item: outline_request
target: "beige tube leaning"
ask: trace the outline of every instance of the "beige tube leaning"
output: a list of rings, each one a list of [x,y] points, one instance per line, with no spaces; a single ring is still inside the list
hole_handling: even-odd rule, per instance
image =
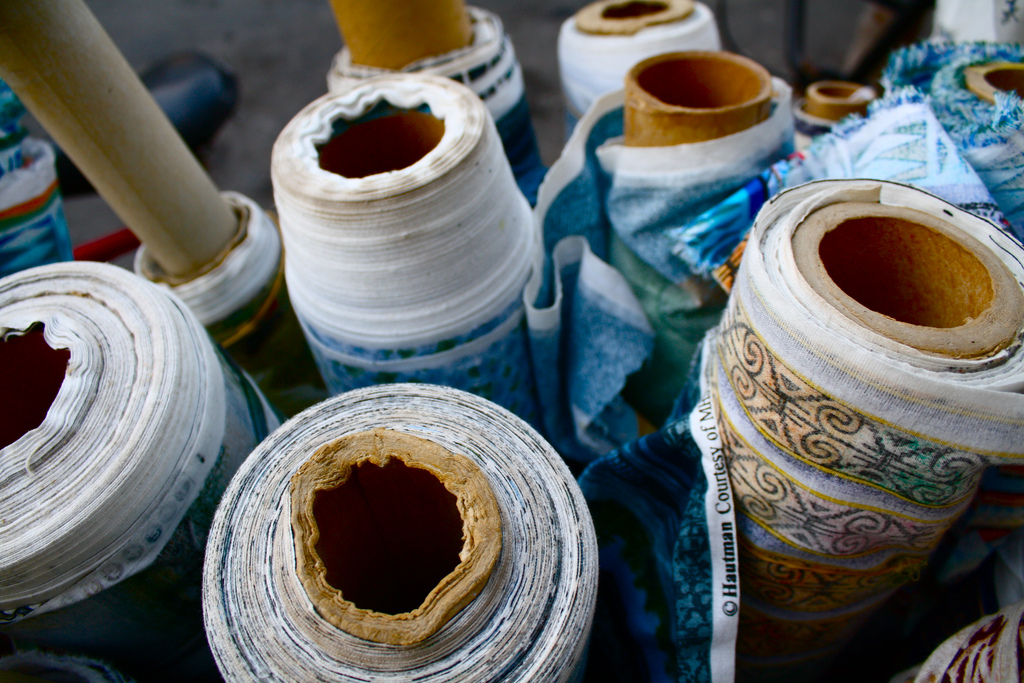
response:
[[[657,55],[641,62],[632,68],[626,77],[624,123],[625,145],[634,147],[665,146],[712,140],[745,130],[768,118],[771,112],[772,83],[770,75],[765,68],[750,59],[724,51],[690,51]]]
[[[469,45],[472,39],[471,25],[463,0],[330,0],[341,33],[349,49],[353,64],[398,70],[422,58],[446,53]]]
[[[203,268],[225,251],[238,230],[238,220],[209,178],[91,12],[81,0],[4,0],[0,5],[0,74],[56,141],[63,148],[125,224],[145,243],[152,258],[169,274],[181,277]]]

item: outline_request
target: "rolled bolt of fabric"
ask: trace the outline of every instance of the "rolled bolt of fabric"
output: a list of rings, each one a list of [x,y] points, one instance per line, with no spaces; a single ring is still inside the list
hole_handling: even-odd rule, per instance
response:
[[[830,131],[836,122],[852,114],[865,115],[870,102],[878,96],[872,87],[845,81],[818,81],[808,86],[805,95],[794,104],[794,118],[797,150],[802,150],[807,148],[814,137]]]
[[[529,206],[517,188],[493,124],[482,102],[467,88],[449,79],[421,74],[396,74],[372,79],[341,94],[324,96],[303,109],[284,129],[273,148],[271,173],[287,256],[285,270],[290,296],[327,386],[334,393],[376,383],[415,380],[459,387],[493,400],[531,421],[536,417],[521,294],[539,255],[539,243]]]
[[[495,122],[505,152],[521,190],[531,204],[535,202],[537,189],[546,171],[541,161],[525,95],[523,76],[511,39],[505,31],[500,18],[491,11],[468,6],[467,11],[471,29],[471,40],[458,49],[430,53],[417,60],[397,66],[368,65],[356,60],[347,44],[336,56],[327,75],[328,88],[331,93],[341,93],[370,77],[385,75],[395,72],[432,74],[453,79],[467,86],[482,99]]]
[[[766,69],[750,59],[726,52],[691,51],[658,55],[636,64],[626,77],[622,151],[614,185],[622,185],[621,197],[633,192],[633,201],[647,202],[656,214],[685,215],[687,200],[697,207],[710,199],[696,188],[718,192],[729,183],[741,185],[770,159],[789,149],[790,123],[787,119],[781,127],[765,123],[772,114],[788,116],[788,98],[775,96],[776,87]],[[636,212],[648,218],[647,224],[617,207],[611,209],[614,222],[622,214],[626,227],[612,243],[611,262],[629,280],[655,330],[655,345],[651,360],[627,384],[627,399],[656,424],[664,420],[682,387],[696,344],[704,331],[717,322],[724,298],[710,281],[665,263],[673,260],[667,244],[654,244],[647,235],[658,225],[649,212]],[[677,154],[674,164],[687,165],[683,157],[692,156],[691,179],[670,180],[675,169],[662,174],[661,184],[675,189],[674,205],[643,187],[660,166],[658,155],[668,155]],[[649,178],[638,182],[629,180],[632,174]]]
[[[573,125],[587,110],[596,97],[622,88],[626,74],[638,62],[658,54],[688,50],[719,50],[721,45],[714,17],[707,5],[691,0],[600,0],[584,7],[562,24],[558,39],[559,70],[569,118]]]
[[[657,147],[713,140],[748,129],[765,120],[771,114],[773,88],[771,76],[765,68],[748,58],[722,51],[690,51],[657,55],[645,60],[631,68],[625,80],[626,99],[624,125],[624,145],[636,147]]]
[[[294,680],[298,678],[462,681],[575,680],[581,673],[596,598],[597,552],[592,522],[580,492],[560,457],[533,429],[507,411],[479,397],[450,388],[412,384],[370,387],[342,394],[305,411],[269,437],[246,462],[230,486],[215,519],[204,568],[204,612],[209,638],[223,676],[228,679]]]
[[[172,291],[185,302],[218,343],[224,347],[258,383],[272,404],[288,415],[292,415],[328,396],[295,317],[284,283],[284,257],[279,230],[272,218],[249,198],[235,192],[225,192],[221,195],[238,217],[239,231],[221,254],[199,271],[184,277],[175,277],[166,273],[151,257],[145,244],[137,250],[134,263],[136,273]]]
[[[926,683],[949,680],[958,683],[977,683],[1015,681],[1020,679],[1021,664],[1019,643],[1024,636],[1024,602],[1018,602],[982,619],[966,627],[941,644],[923,664],[893,678],[891,683]]]
[[[42,141],[27,137],[28,132],[21,122],[26,111],[16,96],[4,82],[0,80],[0,277],[34,266],[72,260],[72,250],[56,173],[54,152],[51,146]]]
[[[1020,353],[1024,330],[1024,249],[996,226],[921,190],[887,182],[851,180],[811,182],[778,195],[759,212],[722,322],[705,349],[704,366],[736,502],[743,595],[738,645],[740,667],[751,678],[777,673],[798,681],[812,676],[894,589],[916,574],[944,534],[969,505],[987,466],[1019,462],[1024,455],[1024,354]]]
[[[44,646],[107,659],[132,676],[153,680],[183,680],[208,674],[214,665],[203,636],[198,592],[205,536],[221,493],[240,462],[279,422],[252,382],[223,356],[182,300],[122,269],[106,264],[72,262],[33,268],[0,280],[0,344],[5,415],[0,454],[0,475],[5,483],[0,508],[0,630],[18,644]]]
[[[929,97],[930,105],[962,155],[971,165],[988,188],[1019,239],[1024,239],[1024,179],[1018,172],[1024,164],[1024,105],[1016,89],[1020,83],[1020,65],[1024,60],[1024,46],[1016,43],[990,43],[973,42],[959,44],[937,43],[919,43],[894,52],[881,78],[886,92],[900,92],[908,88],[919,90]]]

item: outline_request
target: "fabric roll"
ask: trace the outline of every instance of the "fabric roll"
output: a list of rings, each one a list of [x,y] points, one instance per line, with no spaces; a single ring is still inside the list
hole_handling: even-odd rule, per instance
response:
[[[536,211],[549,250],[561,237],[577,234],[587,237],[596,255],[607,259],[625,275],[655,331],[654,356],[630,386],[629,402],[656,425],[665,419],[686,378],[692,355],[704,332],[716,322],[725,298],[719,288],[673,255],[672,231],[722,200],[773,163],[791,152],[793,136],[790,87],[776,78],[769,118],[746,130],[712,140],[662,147],[628,147],[622,144],[624,95],[621,91],[600,97],[580,122],[561,157],[546,178]],[[644,356],[632,365],[622,364],[627,374],[637,370]]]
[[[755,679],[808,677],[841,646],[894,588],[915,576],[950,525],[966,510],[988,466],[1018,462],[1024,450],[1024,358],[1019,350],[1024,331],[1021,313],[1024,249],[996,226],[934,196],[908,186],[863,180],[812,182],[777,195],[759,212],[724,318],[705,351],[704,366],[737,505],[743,600],[738,648],[742,667]],[[816,212],[852,205],[860,202],[852,215],[884,215],[912,208],[915,224],[940,226],[952,240],[986,262],[993,289],[1010,297],[1006,311],[997,296],[974,320],[1000,319],[999,343],[987,350],[964,351],[953,340],[970,326],[964,340],[985,338],[972,321],[950,324],[893,322],[901,313],[871,317],[883,304],[867,302],[855,310],[827,300],[809,275],[825,255],[804,262],[796,243]],[[922,282],[941,282],[955,262],[946,260],[915,276]],[[850,286],[832,262],[822,266],[844,294]],[[914,278],[908,266],[866,277],[891,279]],[[962,271],[953,293],[971,286]],[[921,242],[911,257],[927,258],[927,247]],[[943,352],[930,344],[949,344],[961,350]],[[851,217],[839,226],[867,226]],[[898,243],[878,253],[900,253]]]
[[[851,117],[814,141],[810,147],[774,164],[736,192],[683,225],[665,233],[674,242],[670,252],[696,272],[713,276],[725,289],[729,289],[743,254],[743,243],[756,215],[768,199],[781,190],[815,180],[861,178],[905,182],[929,191],[975,214],[993,221],[1009,231],[1009,225],[988,189],[974,169],[963,157],[930,106],[929,99],[916,89],[904,88],[873,101],[865,118]]]
[[[202,631],[198,591],[205,536],[217,502],[232,473],[255,445],[278,424],[274,413],[251,381],[216,348],[185,303],[133,274],[107,264],[69,263],[33,268],[0,281],[0,325],[7,405],[20,405],[25,413],[9,412],[0,464],[5,493],[0,508],[5,524],[0,549],[0,630],[18,642],[57,648],[108,659],[127,672],[157,681],[201,677],[212,663]]]
[[[19,675],[32,678],[12,679],[11,683],[28,683],[32,681],[52,681],[60,683],[133,683],[133,679],[122,674],[103,662],[72,655],[60,655],[44,651],[29,650],[6,656],[0,657],[0,672],[6,672],[11,675]]]
[[[441,55],[421,59],[406,66],[399,72],[430,74],[451,78],[469,87],[486,105],[495,122],[505,152],[519,187],[532,206],[535,202],[537,190],[546,171],[541,160],[525,94],[522,71],[511,40],[497,15],[481,8],[468,7],[472,29],[472,42],[468,47]],[[348,48],[343,48],[336,56],[327,77],[328,89],[330,93],[341,93],[369,78],[396,72],[352,63]]]
[[[308,106],[283,130],[274,148],[271,171],[286,251],[286,277],[290,296],[327,386],[334,393],[375,383],[418,381],[456,386],[493,400],[531,421],[537,418],[521,295],[531,270],[538,264],[539,248],[529,206],[517,188],[487,109],[466,87],[445,78],[419,74],[398,74],[371,79],[339,95],[327,95]],[[330,142],[343,145],[360,144],[368,147],[339,152],[344,159],[359,164],[401,158],[389,167],[326,169]],[[343,138],[347,130],[359,136]],[[407,129],[411,137],[399,142]]]
[[[1024,62],[1024,47],[1014,43],[921,43],[892,53],[881,82],[887,91],[912,86],[929,96],[932,108],[964,157],[973,167],[987,187],[1010,223],[1018,239],[1024,239],[1024,181],[1018,171],[1024,163],[1024,102],[1014,91],[999,91],[994,103],[987,102],[966,88],[965,70],[972,66],[995,62]]]
[[[664,53],[691,50],[719,50],[721,46],[714,15],[706,5],[695,1],[692,12],[681,19],[673,22],[648,26],[630,35],[602,35],[583,32],[578,28],[575,16],[566,19],[560,28],[558,40],[558,62],[570,130],[599,96],[622,89],[625,76],[632,66],[649,57]]]
[[[40,140],[27,137],[27,130],[20,124],[26,109],[6,84],[0,80],[0,277],[34,266],[72,260],[73,256],[55,166],[55,156],[52,146]]]
[[[1024,640],[1024,600],[1004,609],[994,615],[986,616],[955,634],[942,644],[921,666],[893,678],[891,683],[928,683],[932,681],[949,681],[953,683],[1006,683],[1020,680],[1021,663],[1020,658],[1021,644]]]
[[[183,279],[169,277],[150,256],[144,244],[137,250],[134,262],[135,273],[173,292],[185,302],[211,335],[256,381],[271,403],[287,415],[292,415],[327,397],[327,393],[292,309],[284,282],[284,255],[279,231],[273,219],[249,198],[235,192],[223,192],[222,196],[239,218],[240,229],[235,239],[229,244],[221,258],[214,260],[206,270]]]
[[[868,104],[878,96],[875,90],[869,86],[843,81],[819,81],[810,85],[804,96],[794,103],[795,146],[798,151],[803,150],[810,146],[813,139],[831,131],[840,120],[851,114],[865,115]]]
[[[388,385],[356,390],[331,399],[295,417],[261,444],[234,478],[217,513],[208,548],[204,578],[204,611],[210,642],[224,677],[231,680],[366,680],[574,680],[581,675],[596,594],[597,562],[592,523],[578,488],[557,453],[531,427],[496,405],[462,391],[429,385]],[[372,430],[387,431],[403,439],[420,438],[481,470],[500,510],[501,553],[481,592],[433,635],[410,645],[392,645],[351,635],[318,612],[299,579],[290,481],[309,463],[344,440]],[[359,468],[381,469],[406,456],[389,452]],[[460,529],[479,521],[472,508],[460,508]],[[390,618],[415,621],[422,613],[420,608]],[[409,561],[401,569],[413,575],[423,562]],[[355,563],[363,558],[341,553],[337,563]],[[372,619],[388,616],[358,608]],[[382,497],[380,505],[399,505]]]

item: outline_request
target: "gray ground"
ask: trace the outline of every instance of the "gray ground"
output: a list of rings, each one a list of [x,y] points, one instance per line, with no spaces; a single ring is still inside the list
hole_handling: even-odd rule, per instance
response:
[[[240,191],[268,208],[274,205],[269,170],[270,151],[277,134],[297,111],[326,90],[325,75],[332,58],[342,44],[328,0],[164,0],[155,3],[126,0],[86,0],[90,7],[137,71],[175,51],[194,49],[220,59],[236,72],[242,86],[239,105],[233,118],[225,125],[206,155],[209,172],[220,188]],[[511,35],[525,73],[527,93],[544,160],[549,164],[557,158],[563,141],[563,109],[556,63],[556,37],[561,22],[585,4],[585,0],[474,0],[476,4],[499,13]],[[740,50],[783,78],[792,77],[786,66],[784,32],[787,0],[727,0],[728,27]],[[838,67],[852,38],[862,0],[808,0],[806,53],[818,65]],[[73,241],[77,243],[120,227],[120,223],[99,198],[69,198],[66,208]],[[722,0],[705,0],[722,20]]]

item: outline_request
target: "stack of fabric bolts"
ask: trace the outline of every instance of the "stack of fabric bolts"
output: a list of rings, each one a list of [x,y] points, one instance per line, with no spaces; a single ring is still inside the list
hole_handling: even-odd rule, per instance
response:
[[[0,630],[22,652],[0,659],[0,672],[109,680],[460,680],[815,681],[850,662],[895,682],[1020,680],[1024,623],[1024,407],[1024,50],[1014,43],[922,44],[895,52],[882,79],[883,96],[859,84],[817,83],[794,105],[791,87],[745,56],[722,51],[712,11],[693,0],[601,0],[582,8],[560,26],[558,56],[571,135],[547,176],[538,156],[518,59],[498,15],[454,0],[332,2],[346,45],[330,65],[328,93],[305,106],[281,131],[269,162],[279,224],[255,203],[184,170],[211,219],[192,232],[156,226],[132,273],[104,264],[52,264],[0,278],[0,395]],[[306,343],[278,336],[289,350],[312,356],[332,398],[291,393],[286,424],[253,382],[209,336],[232,351],[292,306]],[[45,155],[23,141],[20,104],[0,89],[0,194]],[[54,195],[43,193],[31,208],[55,221]],[[893,615],[900,620],[879,630],[894,641],[876,646],[869,629]],[[144,191],[128,182],[117,198],[134,207]],[[920,637],[898,653],[902,628]],[[111,179],[135,181],[133,173],[111,166]]]

